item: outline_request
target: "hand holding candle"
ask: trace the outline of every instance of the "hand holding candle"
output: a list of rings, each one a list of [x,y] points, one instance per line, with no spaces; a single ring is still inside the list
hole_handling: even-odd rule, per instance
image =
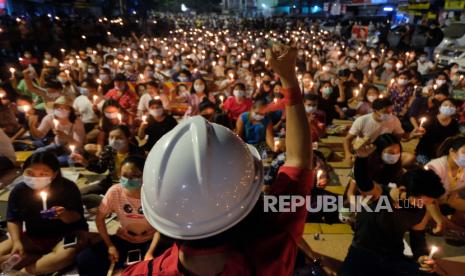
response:
[[[323,173],[323,170],[319,169],[317,172],[317,177],[316,186],[319,187],[320,187],[320,183],[321,177]]]
[[[433,245],[431,248],[430,255],[429,253],[428,259],[432,259],[434,254],[438,251],[438,247],[437,247]]]
[[[15,73],[16,69],[12,67],[9,69],[9,70],[11,74],[11,78],[14,78],[15,77]]]
[[[59,121],[57,119],[53,119],[54,128],[57,129],[58,127]]]
[[[420,120],[420,124],[419,127],[420,129],[424,127],[423,126],[427,119],[426,117],[422,117]]]
[[[70,146],[69,144],[69,147],[72,155],[73,153],[74,155],[75,149],[76,146],[71,144]]]

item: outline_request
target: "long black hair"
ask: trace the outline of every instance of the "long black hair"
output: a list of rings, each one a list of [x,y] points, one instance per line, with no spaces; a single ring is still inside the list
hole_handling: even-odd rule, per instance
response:
[[[451,149],[454,151],[458,151],[461,147],[465,145],[465,135],[461,134],[455,136],[449,137],[441,144],[438,150],[438,156],[443,156],[448,155]]]
[[[55,154],[49,151],[44,151],[46,152],[38,152],[31,155],[31,156],[27,158],[22,167],[23,172],[24,171],[28,168],[35,164],[42,164],[48,166],[53,172],[57,173],[57,177],[52,181],[54,182],[62,178],[62,174],[61,173],[59,160]]]
[[[370,159],[370,167],[374,169],[369,172],[375,182],[386,185],[391,182],[395,183],[399,181],[403,173],[401,158],[394,164],[386,164],[382,159],[382,152],[388,147],[394,145],[399,145],[400,149],[400,152],[402,152],[402,147],[400,142],[396,136],[392,134],[387,133],[379,136],[373,143],[376,147],[375,151],[372,155]]]

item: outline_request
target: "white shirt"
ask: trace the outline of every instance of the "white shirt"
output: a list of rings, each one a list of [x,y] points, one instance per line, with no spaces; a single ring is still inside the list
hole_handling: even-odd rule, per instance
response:
[[[437,158],[430,161],[426,166],[429,169],[433,170],[440,178],[444,188],[446,191],[444,195],[440,199],[442,200],[447,198],[451,193],[465,188],[465,172],[461,174],[457,181],[456,186],[452,188],[449,180],[448,173],[449,168],[447,158],[447,156],[442,156],[444,157]]]
[[[81,120],[78,117],[73,124],[69,122],[67,124],[63,124],[59,123],[56,128],[56,129],[64,132],[64,133],[73,137],[73,139],[77,141],[76,149],[80,149],[84,145],[86,136],[84,126]],[[54,123],[53,121],[54,117],[52,114],[47,114],[42,120],[38,128],[39,131],[43,133],[48,133],[51,129],[55,129]],[[56,135],[54,140],[55,144],[66,146],[66,142],[58,140],[60,139]]]
[[[396,135],[400,135],[404,134],[404,130],[402,129],[400,120],[395,116],[391,115],[387,121],[380,122],[376,121],[373,117],[373,113],[368,113],[370,114],[363,115],[357,118],[352,125],[349,131],[349,134],[356,136],[359,138],[367,139],[368,138],[370,142],[374,142],[378,136],[382,134],[389,133]]]
[[[74,100],[73,107],[78,114],[79,114],[81,119],[83,123],[97,123],[99,120],[98,116],[95,113],[93,109],[93,103],[92,103],[87,96],[81,95]],[[100,101],[97,105],[100,110],[103,105],[104,101]]]
[[[430,61],[425,61],[424,63],[420,62],[417,62],[417,68],[418,72],[422,75],[425,75],[429,73],[430,71],[434,66],[434,64]]]
[[[11,139],[7,136],[3,130],[3,129],[0,128],[0,156],[5,157],[12,161],[14,164],[16,161],[16,156],[15,151],[12,144]]]

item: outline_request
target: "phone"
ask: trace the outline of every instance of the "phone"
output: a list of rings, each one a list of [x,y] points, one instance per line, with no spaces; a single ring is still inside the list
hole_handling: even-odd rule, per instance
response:
[[[63,239],[63,247],[66,248],[64,249],[73,247],[77,245],[77,236],[75,235],[68,235],[70,236],[65,236]]]
[[[131,265],[141,261],[142,260],[141,251],[142,250],[136,249],[138,250],[134,250],[128,251],[126,263],[126,265]]]

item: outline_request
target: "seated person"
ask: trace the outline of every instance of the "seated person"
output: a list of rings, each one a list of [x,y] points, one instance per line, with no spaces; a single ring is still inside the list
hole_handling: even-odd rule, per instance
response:
[[[325,115],[324,111],[318,109],[318,96],[313,94],[308,94],[304,96],[304,103],[305,109],[309,123],[310,129],[311,131],[312,141],[317,141],[321,138],[326,135]]]
[[[246,112],[241,115],[237,121],[236,126],[236,132],[246,143],[254,145],[261,150],[272,149],[274,148],[273,127],[271,120],[267,114],[262,111],[266,106],[266,103],[261,100],[257,100],[254,104],[250,112]]]
[[[428,117],[422,126],[425,132],[423,136],[420,139],[415,150],[416,158],[420,164],[424,165],[432,159],[438,157],[437,152],[440,145],[449,137],[454,136],[459,133],[459,125],[457,121],[454,117],[456,113],[457,108],[453,100],[447,99],[442,102],[439,108],[439,113],[435,116]]]
[[[84,80],[81,85],[78,89],[81,95],[74,100],[73,107],[76,112],[80,117],[84,125],[86,133],[86,138],[87,142],[91,141],[95,143],[98,133],[97,127],[101,113],[101,109],[104,103],[103,97],[98,94],[98,89],[99,85],[92,79],[89,80]]]
[[[375,100],[379,98],[380,94],[379,90],[376,86],[372,85],[365,85],[364,87],[363,96],[363,100],[356,110],[356,114],[359,115],[364,115],[370,113],[374,112],[373,111],[372,105]]]
[[[122,162],[127,156],[135,154],[143,155],[143,151],[138,146],[131,142],[131,136],[128,127],[124,125],[120,125],[115,127],[109,132],[108,145],[104,147],[97,161],[90,162],[81,155],[77,153],[71,154],[71,159],[75,162],[81,164],[86,167],[87,170],[102,174],[108,170],[108,174],[105,179],[97,184],[87,186],[81,189],[83,200],[87,208],[90,209],[99,205],[101,199],[99,195],[104,194],[113,184],[118,182],[120,178],[120,170]]]
[[[50,151],[56,154],[61,165],[64,166],[68,165],[69,155],[72,151],[70,147],[74,147],[75,151],[82,152],[86,137],[84,126],[81,120],[76,115],[72,106],[72,101],[64,96],[60,96],[54,103],[53,108],[53,114],[49,114],[43,118],[38,127],[36,127],[38,120],[38,115],[29,116],[29,129],[32,136],[40,139],[44,138],[50,130],[53,130],[55,137],[53,142],[49,145],[37,149],[36,152],[41,152]]]
[[[1,128],[0,129],[0,171],[3,173],[7,170],[14,168],[16,163],[16,154],[13,146],[11,140]]]
[[[244,84],[238,83],[232,87],[233,92],[233,96],[227,98],[221,108],[228,114],[228,116],[233,123],[238,119],[241,114],[250,110],[252,106],[252,100],[246,97],[246,88]]]
[[[427,221],[425,206],[430,205],[445,192],[438,176],[430,170],[415,169],[406,173],[396,188],[381,187],[374,183],[366,173],[368,169],[368,159],[366,158],[375,147],[368,145],[368,149],[364,149],[355,162],[354,172],[358,188],[362,191],[375,196],[374,200],[367,205],[374,210],[379,206],[383,206],[379,211],[369,212],[363,209],[357,215],[352,244],[341,268],[338,275],[344,276],[349,275],[431,275],[435,268],[435,261],[428,258],[428,249],[425,237],[425,228]],[[404,248],[403,241],[404,235],[409,230],[410,244],[413,254],[413,259],[409,259],[403,255]]]
[[[153,146],[161,137],[172,129],[177,125],[177,121],[170,115],[166,113],[163,107],[161,100],[156,100],[152,99],[149,103],[149,115],[147,115],[146,119],[142,121],[138,131],[138,135],[139,139],[144,139],[147,135],[148,138],[144,146],[143,146],[146,151],[150,151]]]
[[[61,175],[59,162],[55,155],[49,152],[41,152],[34,154],[27,159],[23,166],[23,180],[13,188],[9,196],[7,214],[9,238],[0,244],[0,263],[2,263],[13,254],[20,254],[21,262],[14,268],[19,270],[23,268],[29,273],[35,275],[50,274],[68,267],[73,261],[78,252],[85,246],[88,228],[84,217],[80,193],[76,184],[68,180]],[[77,244],[68,248],[64,248],[63,241],[64,236],[73,236],[77,238]],[[51,208],[53,217],[45,218],[40,215],[44,208]],[[46,192],[47,197],[42,199],[38,192]],[[23,232],[23,222],[26,230]]]
[[[129,156],[122,162],[120,184],[112,186],[105,195],[99,207],[96,219],[97,228],[103,241],[85,249],[79,255],[77,259],[79,274],[84,276],[93,275],[106,275],[111,263],[115,263],[115,269],[122,268],[126,265],[128,252],[135,250],[140,251],[141,261],[147,253],[149,258],[153,258],[154,247],[158,244],[154,243],[152,249],[150,246],[156,230],[149,224],[144,216],[141,205],[141,198],[142,174],[145,162],[145,158],[138,156]],[[116,235],[109,235],[105,222],[106,217],[111,213],[115,213],[122,227],[118,228]]]
[[[148,113],[150,108],[149,105],[151,100],[155,99],[157,100],[161,100],[164,109],[169,109],[170,101],[168,97],[165,94],[161,94],[160,87],[160,83],[156,81],[151,81],[146,84],[147,89],[145,93],[141,96],[139,101],[137,110],[137,114],[140,118],[143,115]]]

